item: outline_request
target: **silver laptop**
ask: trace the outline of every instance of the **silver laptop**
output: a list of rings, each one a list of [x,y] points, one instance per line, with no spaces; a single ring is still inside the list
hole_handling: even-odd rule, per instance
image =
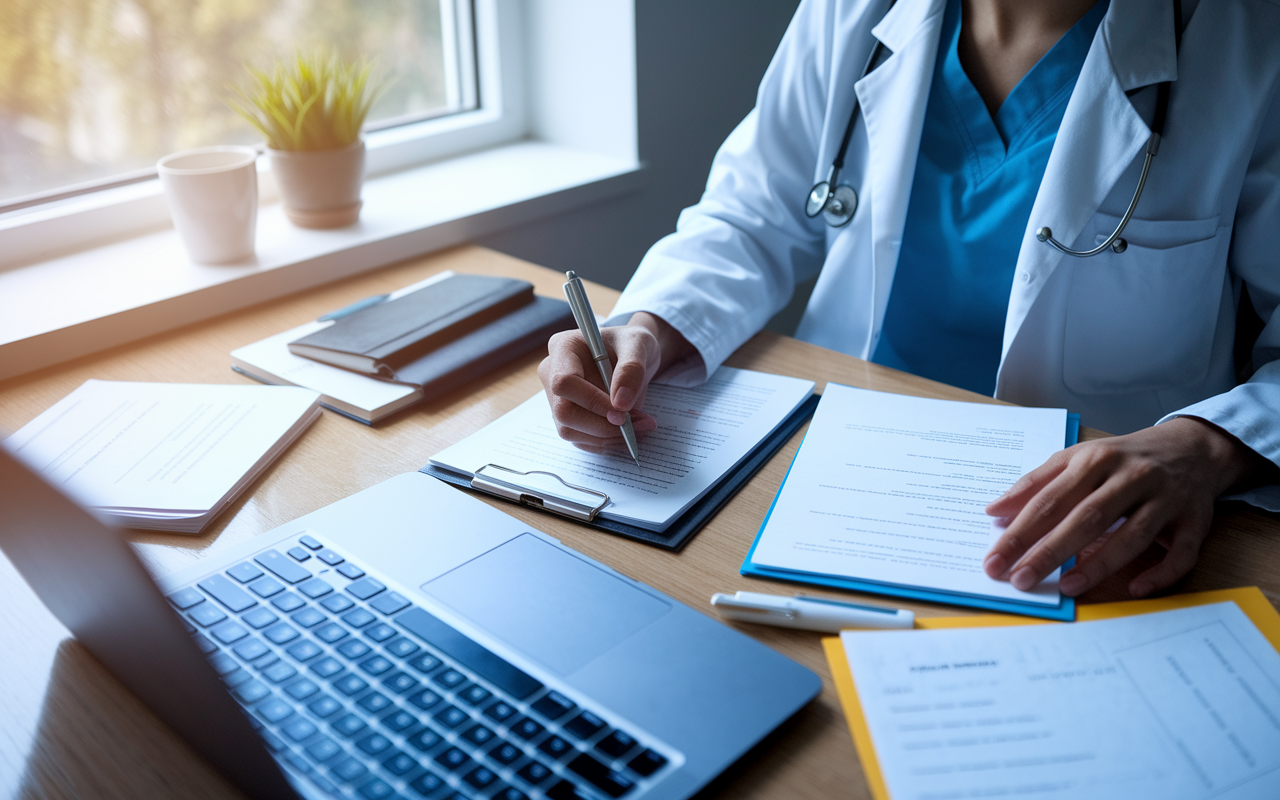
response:
[[[103,664],[250,797],[555,799],[688,798],[818,694],[821,682],[812,672],[751,639],[567,547],[484,503],[418,472],[398,476],[154,582],[127,544],[0,447],[0,546],[43,601]]]

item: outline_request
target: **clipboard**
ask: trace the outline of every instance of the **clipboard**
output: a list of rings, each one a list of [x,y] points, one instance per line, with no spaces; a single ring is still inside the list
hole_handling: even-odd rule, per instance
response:
[[[1273,646],[1280,652],[1280,615],[1257,586],[1177,595],[1159,598],[1079,606],[1078,621],[1094,621],[1191,607],[1229,601],[1235,602]],[[852,739],[871,793],[875,800],[890,800],[845,652],[840,637],[823,637],[822,644]],[[975,616],[917,618],[916,629],[935,629],[1050,624],[1044,621],[1010,616],[979,615]]]
[[[752,560],[777,501],[776,496],[740,569],[740,574],[747,576],[904,598],[921,601],[963,606],[1061,621],[1075,620],[1076,607],[1074,598],[1062,597],[1058,605],[1050,606],[1015,602],[953,592],[808,572],[794,571],[756,565]],[[1064,440],[1067,447],[1076,444],[1079,438],[1080,414],[1068,412]],[[1075,556],[1062,565],[1063,572],[1074,566]]]
[[[752,449],[740,463],[724,475],[696,502],[660,533],[598,516],[609,504],[608,493],[568,483],[553,473],[540,471],[523,473],[495,464],[487,464],[476,471],[474,478],[429,464],[418,471],[455,486],[539,509],[609,533],[636,540],[668,551],[680,551],[719,510],[811,418],[821,398],[816,394],[809,397]]]

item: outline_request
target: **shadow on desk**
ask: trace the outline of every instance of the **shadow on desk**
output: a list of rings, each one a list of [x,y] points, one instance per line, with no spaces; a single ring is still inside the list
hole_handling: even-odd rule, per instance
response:
[[[57,649],[33,746],[16,796],[25,800],[49,800],[64,798],[229,798],[242,796],[126,689],[78,642],[67,638]]]

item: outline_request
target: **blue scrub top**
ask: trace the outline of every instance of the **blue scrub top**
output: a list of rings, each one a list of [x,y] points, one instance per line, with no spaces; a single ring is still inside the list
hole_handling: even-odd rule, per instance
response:
[[[1054,45],[1014,88],[993,117],[961,66],[957,49],[961,23],[961,0],[949,0],[945,13],[901,247],[882,332],[872,361],[984,394],[994,394],[1007,308],[1021,242],[1062,118],[1096,30],[1106,12],[1109,0],[1101,0]]]

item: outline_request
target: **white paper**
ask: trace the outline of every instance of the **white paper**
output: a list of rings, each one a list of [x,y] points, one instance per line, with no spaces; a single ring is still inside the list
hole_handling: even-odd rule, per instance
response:
[[[1089,623],[899,632],[844,632],[842,639],[887,788],[894,800],[988,797],[1193,800],[1211,798],[1280,798],[1280,656],[1233,602]]]
[[[539,394],[478,432],[433,457],[430,463],[468,475],[490,463],[518,471],[546,470],[568,482],[608,494],[612,502],[601,515],[658,531],[689,507],[812,394],[813,382],[722,366],[704,385],[688,388],[654,384],[648,389],[644,409],[658,421],[658,429],[640,439],[638,468],[622,446],[609,455],[596,455],[577,448],[558,437],[544,393]]]
[[[311,409],[316,413],[317,393],[302,388],[119,382],[89,380],[5,441],[7,448],[86,505],[102,509],[162,517],[194,515],[212,510]]]
[[[992,580],[982,570],[982,560],[1000,533],[983,510],[1022,475],[1039,466],[1064,444],[1066,412],[1060,409],[1039,409],[916,398],[829,384],[786,480],[751,560],[760,566],[1049,605],[1059,604],[1058,570],[1030,592],[1021,592],[1007,582]]]

